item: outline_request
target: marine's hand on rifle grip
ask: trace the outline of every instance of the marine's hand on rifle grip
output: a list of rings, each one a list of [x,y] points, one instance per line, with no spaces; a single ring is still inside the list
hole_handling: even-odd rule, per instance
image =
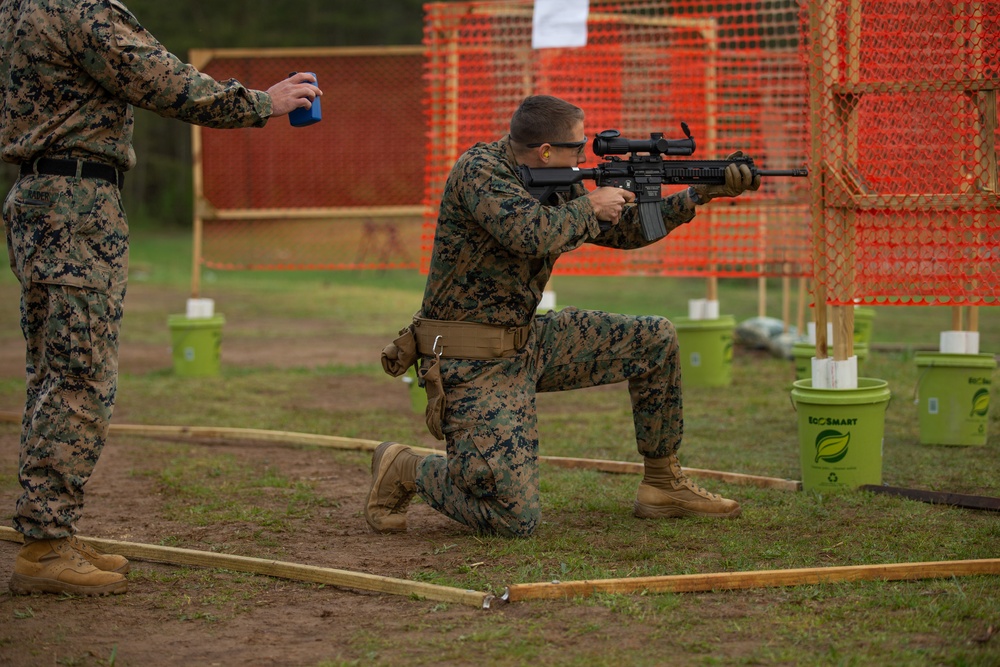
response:
[[[614,187],[600,187],[591,192],[587,196],[590,200],[598,220],[611,223],[613,225],[617,224],[625,204],[635,202],[635,194],[628,190]]]
[[[727,165],[725,172],[726,184],[708,185],[698,185],[692,186],[703,203],[718,197],[736,197],[748,190],[757,191],[762,183],[760,175],[754,175],[746,164],[740,163]],[[743,151],[736,151],[725,158],[729,160],[745,156]]]

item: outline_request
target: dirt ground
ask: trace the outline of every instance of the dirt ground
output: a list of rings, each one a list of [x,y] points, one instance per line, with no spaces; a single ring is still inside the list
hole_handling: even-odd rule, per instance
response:
[[[456,604],[442,605],[432,601],[199,568],[185,568],[134,560],[128,594],[99,598],[63,598],[56,596],[13,596],[6,590],[18,544],[0,541],[0,665],[314,665],[325,660],[338,664],[398,663],[416,657],[435,662],[433,644],[418,641],[431,623],[442,641],[461,641],[465,630],[489,613],[533,625],[531,604],[483,610]],[[291,529],[274,536],[280,556],[259,546],[258,536],[237,525],[195,525],[166,518],[164,492],[147,473],[169,458],[146,446],[150,440],[112,435],[88,486],[84,516],[78,527],[80,535],[157,545],[171,535],[171,546],[218,551],[408,579],[425,569],[448,573],[475,558],[465,548],[452,549],[456,540],[475,545],[466,529],[419,503],[410,509],[411,533],[394,536],[369,535],[359,511],[370,479],[367,454],[306,450],[255,443],[214,445],[243,463],[273,466],[288,480],[313,482],[316,494],[331,501],[316,511],[322,520],[291,522]],[[239,339],[236,327],[257,327],[263,323],[228,321],[222,363],[233,366],[298,367],[356,359],[360,345],[370,350],[371,342],[361,337],[331,336],[322,322],[296,322],[287,344]],[[329,390],[338,397],[328,408],[349,410],[358,402],[382,401],[389,411],[410,410],[405,392],[388,394],[373,380],[332,378]],[[171,367],[169,352],[163,346],[123,342],[120,356],[123,373],[142,373]],[[557,614],[564,629],[578,623],[599,624],[608,610],[556,602],[545,604],[545,615]],[[17,457],[19,432],[17,424],[0,424],[0,460],[11,474]],[[16,345],[0,345],[0,378],[23,377],[23,347]],[[140,285],[130,287],[129,302],[156,309],[158,300],[177,298]],[[367,638],[394,636],[396,645],[415,647],[396,655],[379,654]],[[141,423],[120,398],[115,423]],[[576,652],[585,638],[552,635],[543,641],[554,646],[571,641]],[[15,499],[15,491],[0,492],[1,515],[8,518]],[[280,494],[256,502],[280,508],[285,501]],[[643,641],[640,632],[632,638],[619,638],[619,647]],[[466,660],[448,659],[449,664],[481,662],[472,654]],[[0,405],[0,411],[19,412],[21,405]]]
[[[575,601],[498,603],[489,609],[200,567],[182,567],[134,559],[127,595],[92,598],[12,595],[6,590],[18,544],[0,539],[0,665],[23,667],[62,665],[175,666],[317,666],[387,664],[509,665],[528,664],[589,665],[630,664],[640,655],[653,665],[658,655],[673,664],[745,664],[774,638],[740,629],[765,627],[771,614],[779,613],[774,594],[755,591],[699,594],[662,602],[679,605],[673,617],[688,619],[681,634],[658,625],[658,617],[627,613],[610,605]],[[487,559],[481,538],[419,503],[409,509],[410,532],[379,537],[368,533],[360,511],[370,481],[369,454],[244,442],[174,442],[113,434],[87,487],[86,505],[79,534],[113,540],[219,552],[419,581],[424,573],[457,574]],[[277,530],[258,520],[178,520],[160,473],[189,450],[201,459],[229,455],[249,470],[272,469],[291,482],[308,482],[321,502],[306,516],[288,516]],[[228,367],[289,368],[355,363],[360,354],[371,354],[371,339],[331,332],[330,321],[274,322],[227,318],[222,362]],[[373,377],[324,374],[313,400],[336,420],[337,411],[378,404],[389,414],[411,410],[406,392],[389,392]],[[137,374],[169,369],[172,363],[166,345],[124,341],[120,354],[122,373]],[[182,295],[137,283],[129,291],[129,311],[173,312]],[[10,480],[17,459],[19,426],[0,422],[0,474]],[[0,382],[15,382],[23,376],[23,346],[0,344]],[[253,497],[253,508],[280,512],[288,506],[287,489],[275,488]],[[0,487],[0,525],[8,525],[17,492],[8,483]],[[149,423],[121,396],[115,423]],[[0,289],[0,318],[12,313],[10,293]],[[913,638],[932,651],[941,638]],[[241,331],[268,331],[268,339],[238,335]],[[0,402],[0,412],[19,412],[22,406]],[[574,521],[574,517],[551,512],[549,521]],[[417,445],[432,446],[437,442],[427,434]],[[807,609],[818,601],[798,601]]]

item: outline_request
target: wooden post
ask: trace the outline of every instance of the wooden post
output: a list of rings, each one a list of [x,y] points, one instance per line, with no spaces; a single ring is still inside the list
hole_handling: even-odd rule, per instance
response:
[[[972,93],[979,112],[974,121],[974,126],[978,139],[975,143],[972,156],[974,164],[982,169],[975,182],[968,184],[973,191],[1000,193],[1000,175],[998,175],[998,151],[997,138],[1000,134],[1000,118],[998,118],[997,90],[995,86]],[[984,36],[984,27],[981,20],[966,26],[966,30],[974,30],[976,38],[965,42],[972,47],[967,49],[970,68],[978,68],[976,76],[982,76],[988,47],[995,51],[995,44],[991,44]],[[977,238],[981,243],[985,243],[988,234],[980,213],[975,213],[972,218],[973,228],[978,231]],[[969,306],[967,331],[978,332],[979,322],[978,306]],[[982,2],[975,2],[973,8],[982,12]],[[972,278],[973,287],[978,287],[979,280]]]
[[[833,329],[834,337],[834,360],[841,361],[850,358],[853,353],[854,306],[839,306],[834,308],[834,325]]]
[[[809,290],[809,280],[804,277],[799,277],[799,284],[797,310],[797,317],[796,321],[798,334],[801,337],[805,335],[807,326],[806,326],[807,294]]]
[[[842,290],[854,285],[856,268],[855,263],[857,250],[855,241],[856,213],[852,207],[835,210],[834,218],[841,241],[842,253],[835,281]],[[858,163],[859,155],[858,145],[859,127],[857,112],[857,97],[843,96],[836,101],[832,110],[839,129],[843,134],[844,142],[839,169],[851,168]],[[860,53],[861,15],[860,0],[850,0],[847,9],[847,27],[844,45],[847,51],[844,63],[847,81],[851,84],[857,84],[860,76]],[[853,356],[854,305],[841,305],[834,307],[834,361],[843,361]],[[841,294],[842,299],[850,294]]]
[[[826,254],[822,242],[826,233],[827,208],[824,199],[827,184],[832,178],[830,172],[837,157],[829,154],[824,142],[825,131],[828,123],[827,118],[832,115],[833,102],[831,88],[833,81],[823,65],[837,69],[837,56],[834,29],[835,8],[829,0],[812,0],[809,9],[810,33],[814,38],[811,45],[810,64],[810,110],[812,131],[811,154],[811,204],[813,240],[813,278],[812,282],[815,326],[815,354],[817,359],[827,359],[827,271]]]
[[[203,228],[203,216],[205,205],[202,156],[201,127],[197,125],[191,125],[191,132],[193,191],[193,226],[191,298],[200,298],[200,293]]]
[[[714,18],[700,30],[706,44],[705,93],[706,119],[706,148],[708,156],[713,156],[718,149],[718,130],[717,125],[718,95],[717,91],[718,81],[718,34]],[[718,301],[718,279],[715,273],[719,269],[715,263],[711,263],[709,269],[712,274],[707,278],[706,291],[706,299],[710,301]],[[710,212],[708,222],[710,238],[715,238],[713,232],[715,216],[714,212]]]
[[[790,329],[791,305],[791,278],[787,274],[782,277],[782,309],[781,309],[783,325],[783,333],[788,333]]]
[[[815,329],[815,354],[817,359],[824,359],[828,357],[828,350],[829,342],[827,339],[827,325],[828,321],[826,301],[827,295],[826,286],[818,281],[814,281],[814,298],[817,305],[814,309]]]
[[[813,130],[813,172],[816,176],[813,187],[815,305],[816,309],[816,357],[822,359],[828,355],[826,306],[831,285],[837,288],[833,298],[843,303],[852,296],[845,292],[854,282],[855,249],[854,244],[855,212],[848,202],[839,202],[834,206],[826,200],[831,187],[843,171],[857,163],[858,154],[857,97],[852,93],[834,95],[838,74],[843,68],[848,85],[857,84],[859,76],[858,38],[861,18],[859,0],[850,0],[847,10],[847,27],[843,45],[847,52],[842,61],[836,28],[837,3],[832,0],[816,0],[810,8],[810,32],[815,36],[811,57],[812,84],[810,89]],[[833,307],[834,359],[841,362],[853,355],[853,304]],[[826,252],[831,244],[837,244],[837,256],[831,264]],[[835,137],[844,137],[839,145],[831,140]]]
[[[707,277],[706,282],[706,296],[707,300],[714,301],[718,301],[718,279],[715,275]]]
[[[767,295],[766,291],[767,279],[763,275],[758,278],[758,316],[762,318],[766,316],[767,312]]]

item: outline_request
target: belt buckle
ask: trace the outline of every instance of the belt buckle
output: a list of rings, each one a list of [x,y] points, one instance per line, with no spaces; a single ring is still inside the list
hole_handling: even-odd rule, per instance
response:
[[[524,342],[524,329],[521,327],[510,327],[506,330],[511,335],[512,349],[516,351],[521,349]]]

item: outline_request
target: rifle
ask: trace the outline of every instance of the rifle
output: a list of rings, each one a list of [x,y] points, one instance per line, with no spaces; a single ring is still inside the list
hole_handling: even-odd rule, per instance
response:
[[[623,188],[635,193],[643,237],[651,242],[667,235],[659,207],[662,198],[661,185],[666,184],[725,184],[725,169],[730,164],[746,164],[754,176],[808,177],[808,169],[770,170],[757,169],[750,157],[744,156],[726,160],[664,160],[663,156],[691,156],[695,149],[695,142],[686,123],[680,125],[687,138],[671,140],[664,138],[662,133],[650,133],[650,140],[632,140],[621,137],[618,130],[611,129],[600,132],[593,140],[593,153],[607,160],[593,168],[565,167],[535,168],[519,165],[519,173],[524,186],[532,196],[544,202],[554,193],[569,191],[571,185],[586,179],[593,179],[598,187],[608,186]],[[630,154],[625,161],[619,155]]]

